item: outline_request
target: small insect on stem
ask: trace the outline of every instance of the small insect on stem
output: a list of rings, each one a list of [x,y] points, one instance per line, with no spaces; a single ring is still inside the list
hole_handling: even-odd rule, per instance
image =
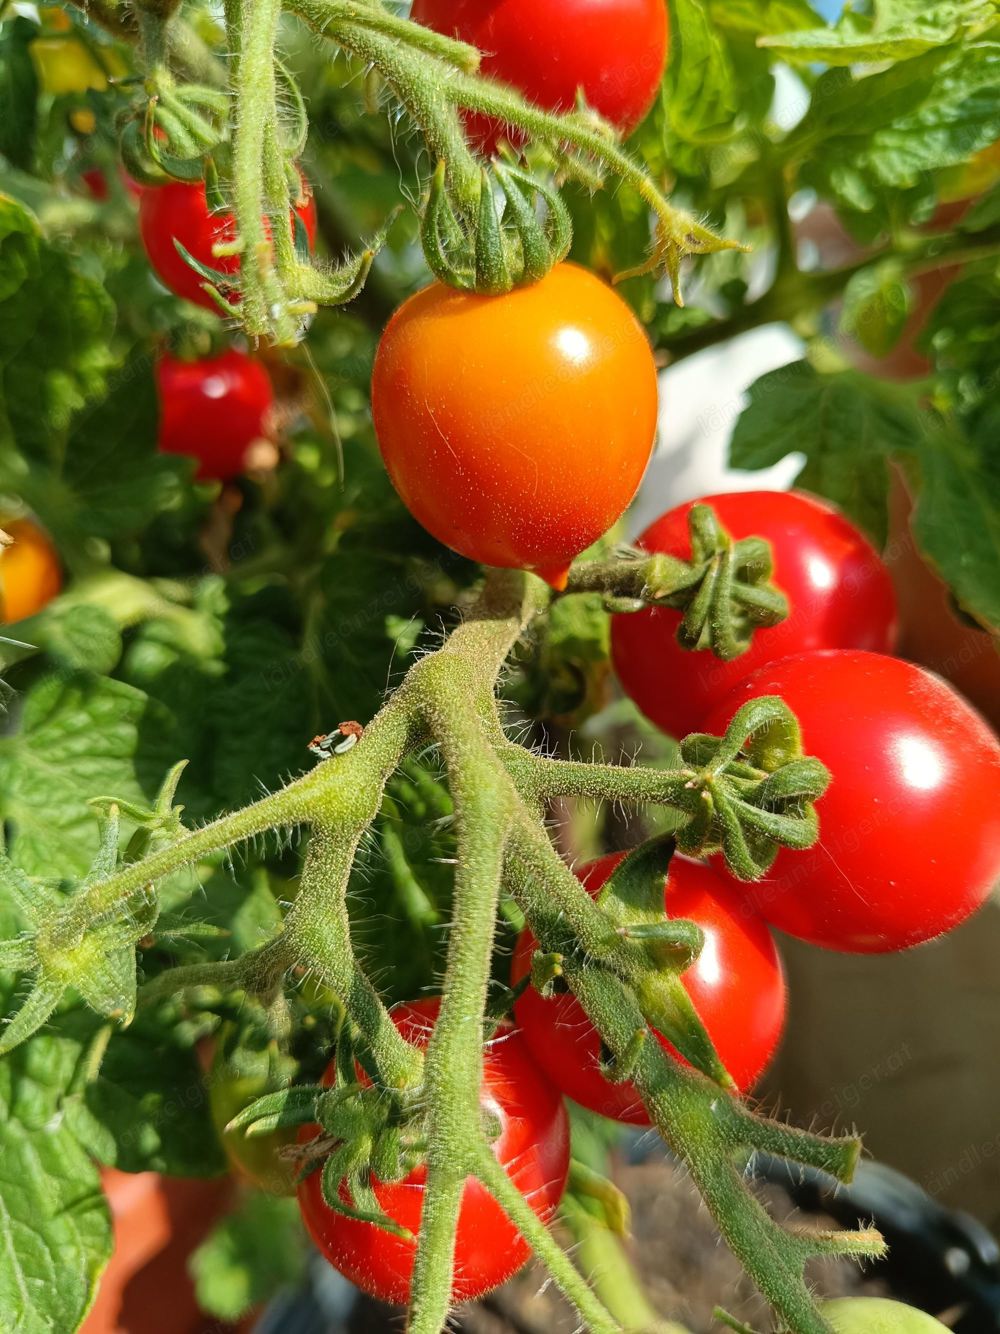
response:
[[[308,748],[312,753],[322,759],[327,759],[335,755],[351,750],[363,734],[363,726],[355,721],[343,721],[331,733],[318,735],[309,742]]]

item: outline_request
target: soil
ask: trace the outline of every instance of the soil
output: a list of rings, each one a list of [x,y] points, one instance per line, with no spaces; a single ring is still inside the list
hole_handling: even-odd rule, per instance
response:
[[[639,1269],[650,1301],[663,1318],[677,1320],[693,1334],[718,1334],[722,1328],[712,1317],[713,1308],[721,1305],[737,1318],[764,1334],[774,1330],[766,1306],[719,1237],[710,1216],[681,1167],[659,1157],[638,1165],[621,1164],[615,1171],[615,1182],[626,1192],[632,1207],[632,1257]],[[454,1329],[464,1334],[578,1334],[579,1319],[556,1291],[543,1268],[533,1261],[514,1279],[479,1304],[464,1309],[454,1319]],[[818,1262],[806,1274],[818,1297],[863,1293],[874,1296],[889,1295],[883,1282],[865,1279],[855,1264],[840,1258]],[[396,1334],[403,1329],[402,1317],[368,1301],[353,1311],[348,1334]],[[798,1214],[784,1190],[768,1185],[757,1192],[777,1220],[819,1229],[836,1226],[828,1218]],[[656,1334],[655,1328],[640,1334]]]

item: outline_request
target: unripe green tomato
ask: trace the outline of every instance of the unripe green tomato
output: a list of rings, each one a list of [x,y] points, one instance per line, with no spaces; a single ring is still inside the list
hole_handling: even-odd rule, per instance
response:
[[[224,1128],[232,1118],[258,1098],[274,1090],[274,1085],[264,1073],[242,1071],[221,1055],[226,1044],[220,1041],[218,1053],[208,1076],[209,1097],[212,1120],[231,1165],[239,1174],[261,1189],[275,1195],[295,1195],[297,1168],[279,1156],[279,1151],[296,1140],[295,1128],[281,1130],[265,1135],[248,1138],[243,1129],[228,1131]]]
[[[947,1328],[937,1320],[925,1313],[898,1302],[886,1299],[848,1297],[822,1302],[819,1310],[837,1334],[934,1334]]]

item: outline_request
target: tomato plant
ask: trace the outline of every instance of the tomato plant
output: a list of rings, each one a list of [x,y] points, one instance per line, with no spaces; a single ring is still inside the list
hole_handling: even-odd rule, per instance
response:
[[[161,281],[175,294],[219,314],[219,306],[204,289],[205,277],[191,266],[177,248],[177,242],[201,265],[223,275],[237,276],[240,271],[239,255],[215,256],[213,246],[234,241],[235,225],[232,213],[227,211],[213,212],[210,208],[204,183],[173,182],[143,187],[139,196],[139,232],[150,264]],[[311,248],[316,234],[316,209],[311,189],[303,178],[303,198],[294,204],[289,224],[294,233],[298,218]],[[232,291],[223,294],[232,302],[238,299]]]
[[[666,6],[656,0],[507,0],[497,3],[483,0],[415,0],[412,13],[417,21],[476,46],[484,53],[483,73],[512,84],[545,108],[572,111],[581,91],[587,104],[625,133],[634,129],[650,108],[661,82],[667,54],[668,19]],[[485,152],[493,152],[505,134],[504,124],[479,117],[470,126],[474,138]]]
[[[768,922],[803,939],[831,948],[873,953],[906,948],[952,929],[981,906],[1000,876],[1000,742],[974,710],[941,679],[915,665],[882,655],[847,651],[821,651],[792,656],[757,670],[705,719],[708,730],[720,726],[747,698],[778,693],[795,711],[806,748],[829,768],[833,782],[820,802],[821,834],[813,848],[781,851],[772,869],[747,894]]]
[[[244,469],[247,452],[254,442],[268,437],[272,431],[273,392],[268,374],[261,363],[232,347],[218,356],[187,361],[165,352],[157,359],[156,374],[160,405],[159,448],[166,453],[186,455],[198,460],[197,477],[203,480],[229,480]]]
[[[814,649],[850,648],[891,652],[896,628],[895,598],[889,572],[865,536],[834,508],[802,492],[752,491],[704,498],[734,540],[760,534],[769,542],[775,582],[788,599],[790,615],[778,625],[757,630],[749,650],[726,662],[705,651],[691,654],[676,639],[682,614],[669,607],[653,607],[613,618],[612,642],[615,671],[625,691],[655,724],[678,738],[699,727],[706,714],[752,671],[786,655]],[[659,517],[637,540],[643,550],[690,557],[687,520],[692,504],[684,504]]]
[[[781,1027],[781,971],[763,917],[837,947],[882,951],[945,931],[981,903],[997,868],[997,739],[939,682],[891,658],[894,612],[881,552],[911,619],[920,609],[889,520],[890,479],[905,475],[914,547],[962,618],[963,635],[935,658],[957,680],[984,679],[999,631],[996,366],[1000,216],[993,194],[954,203],[964,178],[989,188],[1000,81],[991,5],[875,0],[826,23],[805,0],[523,0],[408,7],[339,0],[138,0],[132,5],[70,3],[0,11],[0,509],[38,526],[0,555],[3,616],[22,618],[0,637],[0,1210],[0,1329],[88,1331],[115,1242],[102,1183],[140,1176],[215,1178],[235,1208],[191,1261],[206,1318],[233,1328],[291,1283],[308,1252],[298,1199],[253,1189],[315,1165],[301,1194],[336,1263],[380,1293],[407,1299],[410,1334],[442,1334],[455,1301],[503,1278],[530,1252],[591,1334],[676,1323],[646,1295],[621,1239],[628,1211],[613,1177],[627,1130],[577,1109],[560,1226],[548,1226],[567,1167],[561,1089],[660,1134],[749,1279],[778,1330],[831,1334],[812,1254],[879,1260],[877,1230],[803,1232],[761,1207],[743,1169],[766,1153],[847,1184],[862,1152],[857,1134],[825,1134],[838,1100],[798,1099],[776,1120],[745,1096]],[[693,469],[727,435],[734,478],[774,465],[800,489],[680,507]],[[919,381],[893,384],[845,363],[832,319],[870,350],[924,357]],[[944,1155],[937,1118],[919,1115],[915,1077],[886,1088],[934,1161]],[[835,259],[796,223],[808,199],[854,246]],[[439,993],[431,1039],[409,1042],[395,1004]],[[570,868],[637,841],[595,895]],[[639,486],[642,513],[663,516],[637,549],[615,525]],[[967,1023],[943,963],[934,984],[943,1036]],[[835,1053],[817,1038],[809,1073],[813,1088],[835,1090]],[[167,1278],[152,1303],[116,1317],[138,1328],[172,1312]],[[521,932],[534,988],[512,994],[508,958]],[[805,975],[798,1019],[842,1004]],[[947,282],[915,346],[906,328],[923,293]],[[875,1039],[906,1005],[887,978],[890,1003],[869,1006]],[[677,744],[610,693],[615,662],[628,691]],[[970,1144],[995,1134],[967,1108]],[[325,253],[313,254],[316,190]],[[754,367],[798,357],[746,385]]]
[[[642,328],[622,300],[590,273],[564,263],[538,283],[495,298],[462,293],[435,283],[408,300],[391,320],[378,347],[372,382],[372,417],[387,470],[408,508],[434,536],[461,554],[489,565],[534,569],[556,587],[564,585],[570,561],[615,523],[637,488],[649,456],[656,424],[657,396],[655,371]]]
[[[564,1189],[569,1166],[569,1134],[565,1110],[560,1097],[535,1066],[518,1031],[505,1024],[485,1046],[481,1103],[485,1113],[497,1118],[491,1151],[540,1218],[552,1217]],[[420,1167],[396,1183],[371,1182],[379,1205],[390,1218],[413,1234],[409,1239],[390,1235],[378,1227],[332,1210],[323,1199],[320,1172],[313,1172],[298,1190],[303,1217],[316,1244],[331,1263],[360,1287],[385,1301],[404,1303],[408,1300],[424,1199],[426,1168]],[[451,1296],[458,1301],[478,1296],[502,1283],[523,1265],[531,1251],[498,1204],[480,1182],[470,1178],[464,1186],[457,1222],[455,1272]],[[391,1019],[407,1041],[425,1048],[440,1007],[431,997],[395,1008]],[[326,1078],[333,1083],[335,1073],[332,1066]]]
[[[0,547],[0,622],[10,623],[35,614],[59,593],[62,581],[59,557],[50,540],[37,524],[28,519],[0,520],[0,528],[9,540]]]
[[[664,901],[667,917],[691,919],[705,933],[705,944],[695,963],[681,976],[684,984],[725,1066],[741,1090],[748,1092],[767,1065],[780,1038],[785,1012],[785,988],[780,957],[764,922],[747,913],[739,892],[710,867],[679,855],[673,856],[664,886]],[[519,998],[515,1012],[535,1059],[564,1093],[587,1108],[621,1121],[648,1126],[650,1120],[637,1091],[628,1081],[611,1082],[601,1067],[601,1039],[577,1000],[567,991],[547,999],[530,987]],[[579,868],[578,876],[595,897],[626,854],[616,852]],[[511,981],[514,986],[530,973],[537,941],[526,931],[519,939],[512,961]],[[668,1040],[657,1034],[665,1050],[677,1056]]]

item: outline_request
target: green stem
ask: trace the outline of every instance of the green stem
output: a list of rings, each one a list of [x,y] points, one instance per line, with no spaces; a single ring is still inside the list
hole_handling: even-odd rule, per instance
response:
[[[538,1256],[545,1264],[560,1289],[576,1308],[592,1334],[622,1334],[622,1326],[597,1297],[584,1278],[573,1265],[544,1222],[535,1214],[530,1205],[485,1145],[479,1155],[476,1175],[502,1207]]]
[[[357,846],[368,823],[345,830],[343,825],[314,827],[299,884],[298,894],[285,920],[286,947],[294,959],[304,962],[341,1000],[348,1015],[362,1035],[382,1079],[389,1088],[404,1088],[418,1083],[424,1062],[420,1052],[402,1038],[378,995],[353,953],[347,904],[347,885]]]
[[[445,1326],[451,1302],[457,1216],[467,1175],[473,1168],[476,1147],[482,1140],[480,1092],[482,1086],[484,1017],[495,928],[506,811],[502,791],[483,774],[473,776],[476,741],[470,735],[456,748],[462,757],[452,779],[460,828],[452,926],[440,1011],[426,1053],[425,1084],[428,1110],[427,1184],[411,1290],[410,1334],[436,1334]],[[459,758],[452,736],[441,742],[452,760]]]
[[[426,56],[367,26],[336,18],[336,7],[323,0],[287,0],[286,7],[315,31],[333,40],[363,61],[374,66],[393,90],[423,135],[433,158],[447,163],[448,177],[456,197],[471,218],[477,212],[480,187],[480,165],[468,148],[459,116],[444,94],[451,79],[466,77],[450,69],[433,69]]]
[[[235,69],[233,92],[235,113],[233,168],[234,209],[241,248],[241,317],[244,328],[251,336],[272,333],[278,342],[294,342],[299,334],[298,322],[287,310],[286,296],[271,262],[272,247],[266,228],[265,157],[267,130],[274,108],[274,49],[282,6],[280,0],[243,0],[240,9],[240,56]]]
[[[958,231],[943,239],[940,234],[925,237],[907,254],[889,245],[842,267],[812,274],[794,273],[778,279],[768,291],[756,301],[742,307],[733,315],[659,341],[656,345],[668,353],[672,364],[709,347],[722,343],[758,327],[773,323],[787,323],[800,328],[842,294],[850,280],[865,269],[889,259],[898,260],[905,275],[911,277],[995,257],[1000,251],[1000,228],[991,228],[972,238]]]
[[[312,11],[317,17],[322,9],[327,22],[347,23],[398,41],[412,49],[438,58],[469,74],[473,74],[479,69],[481,54],[476,47],[449,37],[423,25],[390,13],[378,5],[358,3],[353,0],[313,0]]]
[[[587,1210],[566,1201],[563,1206],[563,1216],[576,1241],[576,1257],[578,1263],[613,1316],[628,1334],[691,1334],[684,1326],[661,1318],[651,1304],[622,1241]]]
[[[408,698],[401,691],[367,728],[361,742],[345,754],[332,757],[277,792],[187,835],[140,861],[122,867],[115,874],[84,889],[75,896],[61,919],[58,936],[71,946],[88,930],[112,920],[137,890],[247,838],[277,828],[324,820],[366,826],[377,813],[381,788],[376,776],[390,774],[404,753],[415,744],[421,732]]]

